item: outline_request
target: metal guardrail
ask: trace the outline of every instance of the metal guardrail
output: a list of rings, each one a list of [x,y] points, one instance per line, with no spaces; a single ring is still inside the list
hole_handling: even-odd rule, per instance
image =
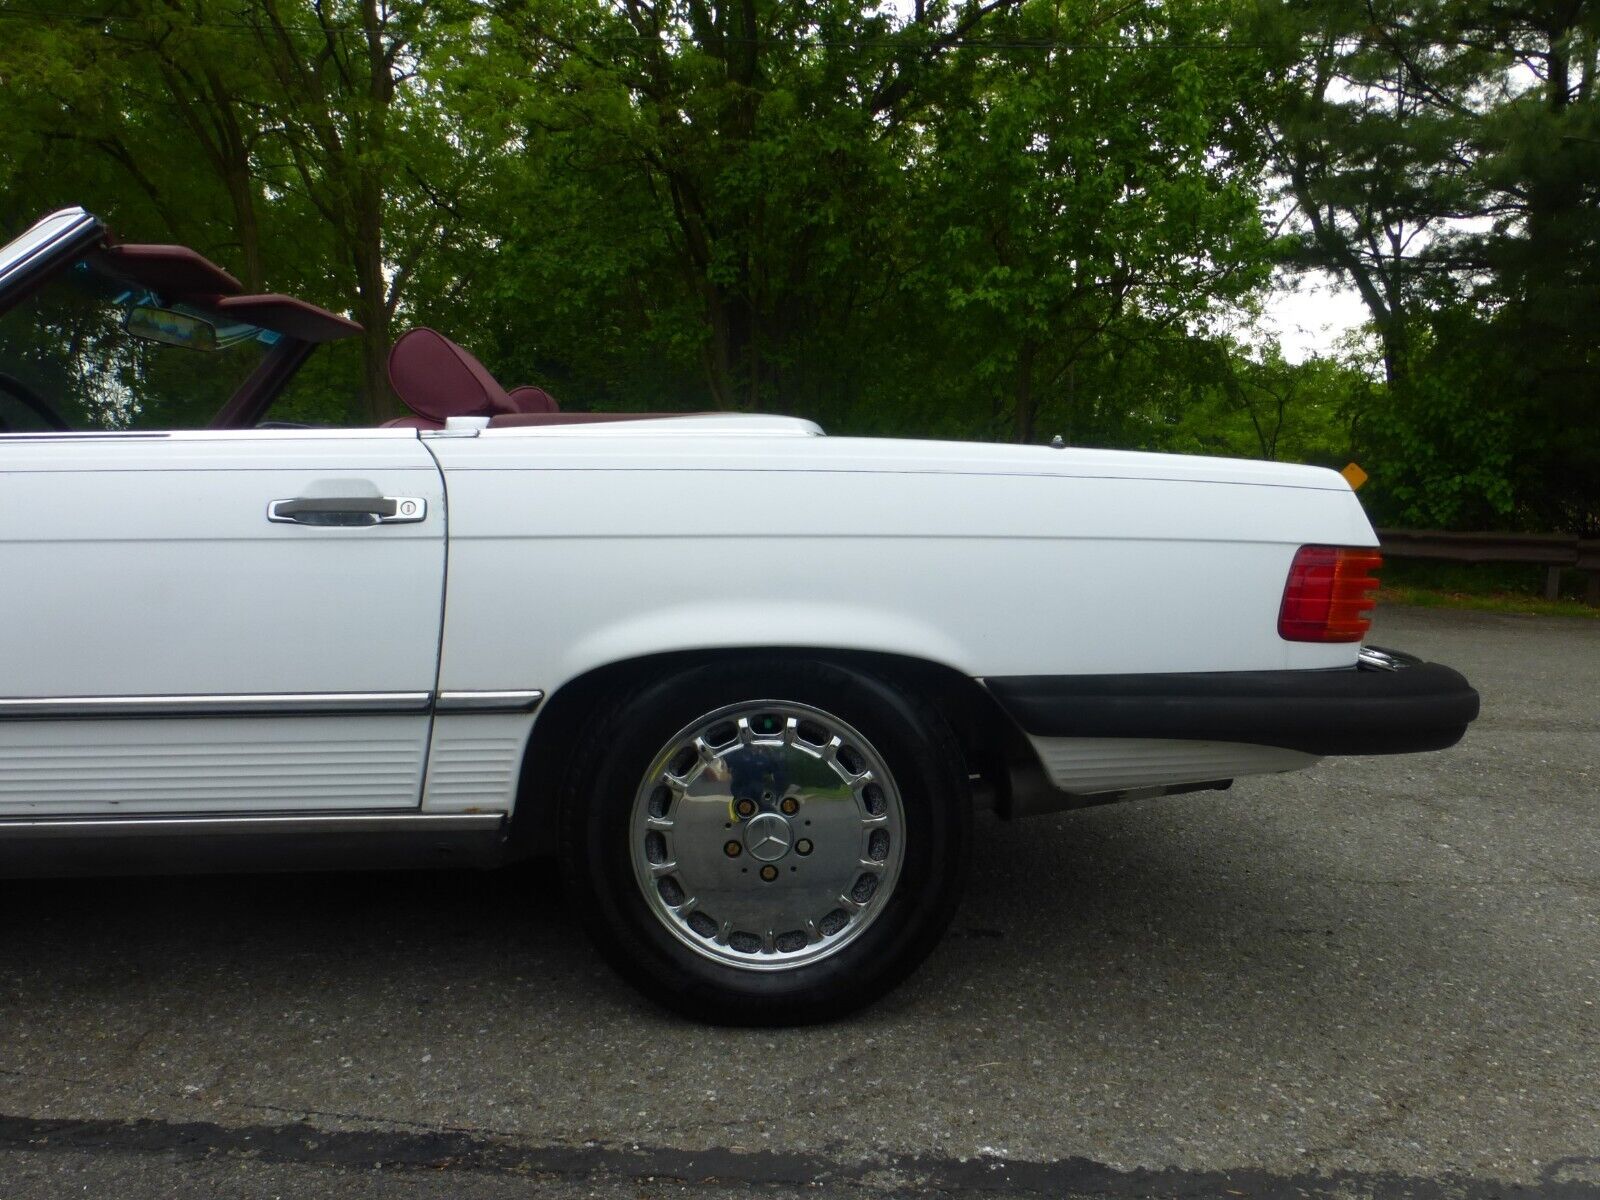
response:
[[[1485,532],[1455,532],[1389,529],[1378,531],[1383,554],[1390,557],[1427,559],[1464,563],[1522,563],[1546,566],[1545,599],[1555,600],[1559,595],[1562,571],[1573,568],[1587,574],[1586,601],[1600,606],[1600,541],[1559,534],[1528,534]]]

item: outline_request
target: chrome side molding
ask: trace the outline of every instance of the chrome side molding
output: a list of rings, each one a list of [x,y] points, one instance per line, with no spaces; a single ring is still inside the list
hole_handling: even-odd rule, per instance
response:
[[[336,713],[343,715],[426,712],[432,699],[431,692],[397,692],[218,694],[146,696],[104,696],[0,699],[0,718],[41,718],[59,720],[115,718],[213,717],[243,715],[291,716]]]
[[[364,833],[494,833],[508,815],[503,812],[473,813],[431,813],[409,812],[299,813],[208,816],[157,815],[118,817],[65,817],[0,819],[0,838],[82,838],[95,837],[281,835]]]
[[[441,713],[483,713],[496,712],[505,713],[528,712],[536,708],[545,696],[538,690],[522,691],[440,691],[435,706],[435,711]]]
[[[441,713],[524,713],[534,711],[545,696],[540,690],[458,691],[428,692],[345,692],[123,696],[31,697],[0,698],[0,721],[25,719],[46,720],[153,719],[196,717],[425,714],[432,709]]]

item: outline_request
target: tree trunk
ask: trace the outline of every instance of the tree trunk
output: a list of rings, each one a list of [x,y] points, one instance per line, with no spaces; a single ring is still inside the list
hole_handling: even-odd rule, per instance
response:
[[[1028,443],[1034,439],[1037,400],[1034,391],[1034,366],[1038,346],[1030,339],[1026,339],[1019,348],[1014,386],[1013,440],[1019,443]]]
[[[362,197],[356,221],[357,240],[351,251],[357,280],[356,315],[363,327],[361,416],[367,424],[377,424],[397,414],[397,406],[389,386],[387,375],[387,357],[392,344],[391,311],[387,282],[383,273],[381,199],[381,193],[376,196]]]
[[[702,355],[712,407],[717,411],[732,411],[736,406],[735,383],[733,373],[732,333],[729,314],[717,287],[701,278],[699,282],[704,301],[709,338]]]
[[[246,293],[259,293],[265,290],[265,279],[258,218],[255,203],[255,190],[247,159],[231,165],[223,180],[234,215],[235,230],[240,242],[241,258],[241,277]]]

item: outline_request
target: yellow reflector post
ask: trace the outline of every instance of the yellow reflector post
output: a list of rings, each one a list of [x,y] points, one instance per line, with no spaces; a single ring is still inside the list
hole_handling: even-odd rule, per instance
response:
[[[1369,477],[1367,473],[1356,462],[1350,462],[1339,472],[1347,481],[1353,490],[1359,490]]]

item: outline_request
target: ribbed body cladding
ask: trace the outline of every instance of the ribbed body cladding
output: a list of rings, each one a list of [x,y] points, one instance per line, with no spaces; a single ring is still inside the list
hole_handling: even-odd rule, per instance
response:
[[[532,717],[526,713],[508,714],[438,715],[435,719],[427,769],[425,793],[427,810],[438,812],[474,812],[509,811],[514,805],[523,749]]]
[[[1032,737],[1031,742],[1049,779],[1061,790],[1079,794],[1230,779],[1246,775],[1300,770],[1319,761],[1317,757],[1277,747],[1233,743],[1133,738],[1062,738]]]
[[[414,806],[421,781],[423,745],[409,720],[381,717],[309,718],[259,720],[81,721],[0,723],[0,814],[11,818],[38,815],[75,816],[152,813],[271,812],[295,810],[358,810]]]

